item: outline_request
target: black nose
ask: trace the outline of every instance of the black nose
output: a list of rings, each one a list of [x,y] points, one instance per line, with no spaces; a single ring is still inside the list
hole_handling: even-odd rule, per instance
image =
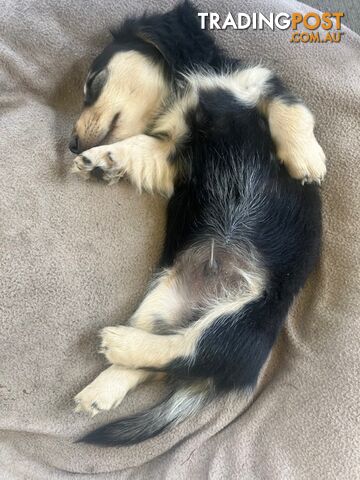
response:
[[[72,153],[76,154],[81,153],[80,148],[79,136],[75,135],[71,138],[69,145],[69,148]]]

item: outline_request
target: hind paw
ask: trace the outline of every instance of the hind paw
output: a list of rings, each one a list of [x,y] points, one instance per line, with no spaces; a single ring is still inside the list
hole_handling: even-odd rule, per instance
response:
[[[143,332],[132,327],[124,326],[117,326],[115,327],[107,327],[102,330],[100,334],[101,338],[101,346],[99,351],[104,354],[107,359],[110,363],[124,365],[128,367],[137,367],[136,363],[133,358],[139,354],[141,349],[141,337]]]
[[[122,365],[129,368],[139,369],[144,368],[158,368],[173,360],[176,356],[181,356],[182,339],[182,335],[157,335],[129,326],[119,326],[115,327],[107,327],[102,330],[100,334],[102,338],[100,352],[103,353],[110,363],[115,364]]]
[[[118,406],[123,400],[129,389],[126,370],[116,366],[112,366],[103,372],[91,383],[75,396],[74,400],[76,405],[75,410],[77,412],[84,412],[94,416],[100,412],[109,410]]]

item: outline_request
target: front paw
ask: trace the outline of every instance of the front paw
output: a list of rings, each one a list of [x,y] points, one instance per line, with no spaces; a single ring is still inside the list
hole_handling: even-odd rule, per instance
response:
[[[75,158],[72,170],[75,173],[79,174],[87,179],[92,177],[106,181],[110,184],[118,182],[126,174],[123,167],[112,151],[111,146],[107,145],[93,148],[85,151]]]
[[[316,183],[321,184],[326,174],[326,158],[323,150],[313,135],[308,141],[303,143],[302,145],[288,146],[288,148],[278,151],[278,156],[287,169],[292,178],[301,180],[303,184],[315,182]]]

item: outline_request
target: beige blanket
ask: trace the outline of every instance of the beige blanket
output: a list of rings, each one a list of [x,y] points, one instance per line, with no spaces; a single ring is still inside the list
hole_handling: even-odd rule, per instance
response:
[[[0,178],[0,480],[18,480],[79,479],[275,479],[360,479],[360,430],[359,385],[360,371],[359,266],[360,38],[347,28],[340,44],[291,44],[289,31],[237,31],[230,29],[214,32],[218,41],[234,55],[255,62],[261,61],[279,73],[313,110],[317,119],[317,135],[327,155],[329,172],[322,189],[324,204],[324,240],[322,262],[298,300],[261,381],[255,398],[250,402],[236,395],[225,398],[171,431],[138,446],[119,449],[104,449],[72,443],[79,435],[103,423],[153,403],[166,392],[158,386],[144,386],[129,395],[117,410],[91,419],[73,412],[73,397],[106,366],[98,352],[96,334],[101,327],[124,321],[139,303],[162,246],[165,201],[145,194],[141,196],[125,183],[109,187],[99,183],[87,183],[69,173],[72,157],[67,148],[70,129],[82,102],[82,83],[88,63],[109,39],[108,29],[127,15],[153,8],[151,0],[32,0],[12,0],[1,3]],[[264,13],[306,11],[308,7],[290,0],[218,1],[199,1],[199,11]],[[163,11],[174,3],[168,0],[156,3]]]

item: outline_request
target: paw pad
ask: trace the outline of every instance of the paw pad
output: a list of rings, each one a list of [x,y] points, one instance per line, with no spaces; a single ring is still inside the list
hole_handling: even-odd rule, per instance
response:
[[[102,168],[97,166],[98,167],[93,168],[90,172],[91,176],[99,180],[103,179],[105,171],[104,173],[104,170]]]

